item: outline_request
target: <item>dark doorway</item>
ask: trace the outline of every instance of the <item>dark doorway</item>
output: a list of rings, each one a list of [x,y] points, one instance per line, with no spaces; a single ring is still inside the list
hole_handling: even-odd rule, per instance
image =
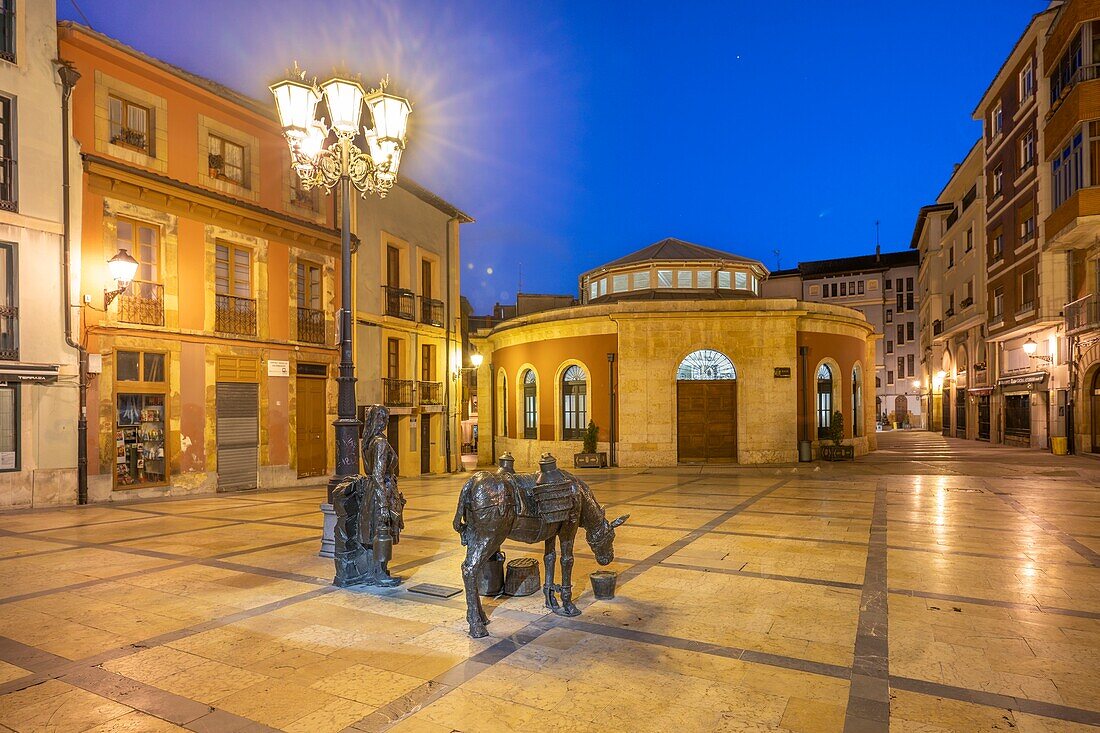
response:
[[[420,470],[422,474],[428,474],[432,472],[431,461],[431,416],[426,414],[420,415]]]
[[[977,412],[977,439],[986,441],[990,440],[990,395],[982,395],[978,397]]]
[[[677,382],[677,429],[678,461],[688,463],[736,463],[736,380],[704,381],[698,380]]]

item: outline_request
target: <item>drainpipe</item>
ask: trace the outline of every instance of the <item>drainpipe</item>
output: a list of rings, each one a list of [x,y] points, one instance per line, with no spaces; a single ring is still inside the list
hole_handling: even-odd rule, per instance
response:
[[[88,503],[87,403],[88,367],[88,354],[84,346],[73,338],[71,291],[71,253],[70,148],[70,129],[69,102],[72,91],[81,76],[70,62],[61,61],[57,69],[62,85],[61,105],[62,125],[62,174],[63,262],[61,294],[65,329],[65,341],[68,346],[77,350],[79,369],[78,383],[79,389],[79,407],[77,427],[77,503],[83,505]]]
[[[608,352],[607,357],[609,370],[609,462],[611,467],[617,466],[616,447],[616,414],[617,410],[616,401],[615,378],[615,368],[616,352]]]
[[[451,454],[451,392],[454,387],[451,341],[452,337],[451,306],[452,297],[450,256],[452,243],[452,230],[457,220],[453,217],[447,221],[446,227],[444,264],[446,289],[444,308],[445,327],[446,369],[446,378],[444,400],[444,420],[445,473],[451,473],[452,469]]]

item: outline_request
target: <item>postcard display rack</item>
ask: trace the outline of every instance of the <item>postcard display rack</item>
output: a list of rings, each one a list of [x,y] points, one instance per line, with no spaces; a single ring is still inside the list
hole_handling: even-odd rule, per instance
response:
[[[118,396],[118,406],[116,438],[116,486],[133,486],[164,483],[166,479],[165,446],[166,431],[165,418],[165,396],[156,394],[131,394]]]

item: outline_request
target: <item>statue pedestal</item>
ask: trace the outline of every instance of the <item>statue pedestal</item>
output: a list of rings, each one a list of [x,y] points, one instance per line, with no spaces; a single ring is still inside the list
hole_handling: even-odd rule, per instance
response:
[[[334,536],[337,517],[332,503],[322,503],[320,507],[323,517],[323,531],[319,556],[327,558],[333,558],[335,551],[335,543]]]

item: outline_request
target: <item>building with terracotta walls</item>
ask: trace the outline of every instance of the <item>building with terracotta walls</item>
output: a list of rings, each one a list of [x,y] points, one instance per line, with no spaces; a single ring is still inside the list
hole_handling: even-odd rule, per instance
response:
[[[875,448],[875,415],[863,397],[874,393],[875,333],[862,314],[850,308],[789,298],[766,298],[759,296],[769,271],[758,261],[670,238],[581,275],[582,304],[513,317],[470,337],[484,359],[478,371],[479,461],[486,465],[503,452],[512,452],[518,466],[533,466],[544,451],[554,454],[565,465],[578,451],[589,420],[598,426],[598,446],[622,467],[706,463],[771,464],[797,461],[800,439],[819,447],[835,410],[844,413],[844,439],[859,455]]]
[[[66,343],[65,310],[62,127],[62,86],[56,64],[56,24],[54,3],[17,0],[0,8],[0,509],[75,503],[77,492],[76,426],[78,398],[77,350]]]
[[[298,189],[285,143],[271,107],[145,55],[99,33],[64,22],[57,29],[59,55],[82,75],[71,98],[72,134],[78,144],[83,175],[73,183],[83,194],[75,259],[79,273],[80,335],[90,354],[88,405],[89,499],[96,500],[321,483],[334,466],[331,423],[335,416],[335,350],[333,319],[337,299],[339,236],[332,226],[331,199]],[[106,262],[122,249],[140,262],[134,282],[105,308],[104,290],[115,290]]]
[[[1063,353],[1062,309],[1066,301],[1066,255],[1045,245],[1049,233],[1047,218],[1052,206],[1052,192],[1061,188],[1053,184],[1050,165],[1044,163],[1062,141],[1049,129],[1050,84],[1041,71],[1050,53],[1047,34],[1058,8],[1054,7],[1033,16],[974,110],[973,117],[982,122],[983,165],[986,230],[987,363],[995,380],[991,398],[991,441],[1045,448],[1050,436],[1064,436],[1068,375]],[[1037,354],[1028,354],[1024,345],[1034,341]]]

